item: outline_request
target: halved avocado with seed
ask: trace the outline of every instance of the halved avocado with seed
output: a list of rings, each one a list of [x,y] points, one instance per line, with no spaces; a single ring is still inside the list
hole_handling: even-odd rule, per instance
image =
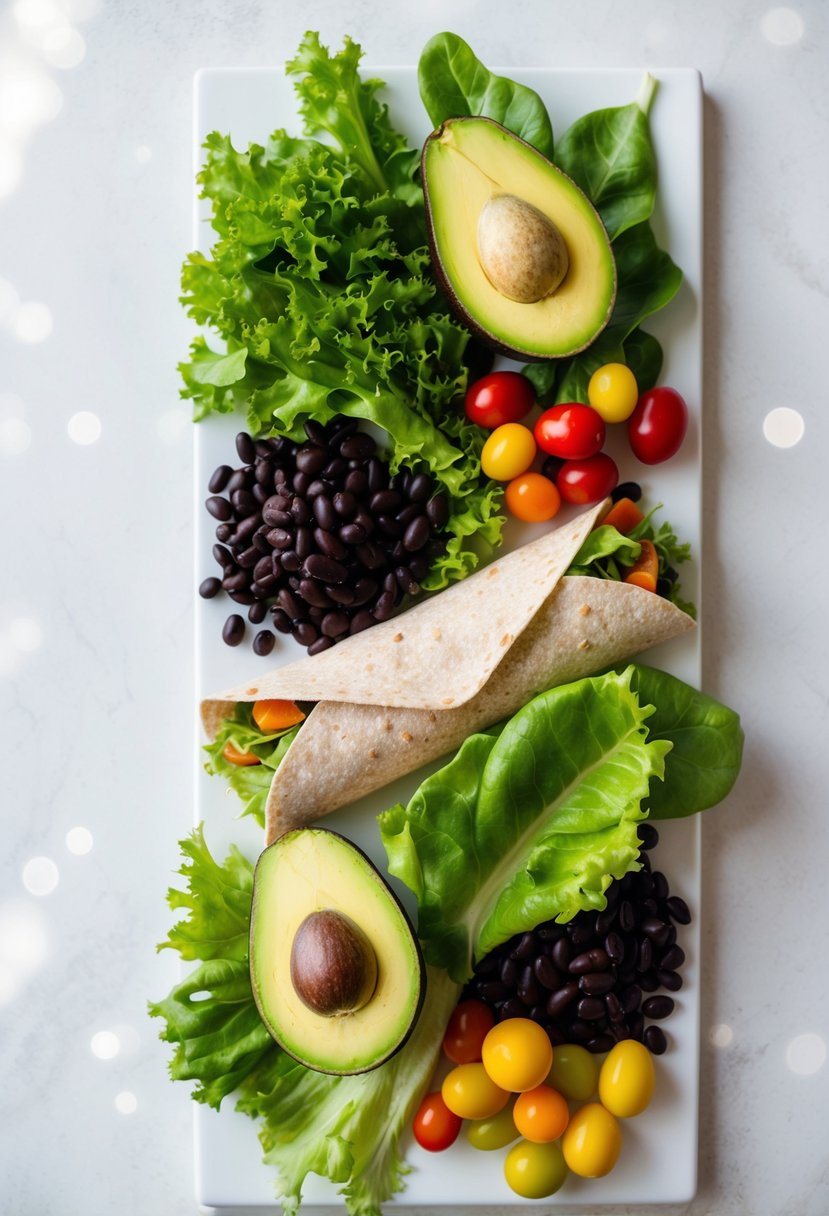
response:
[[[284,1050],[310,1069],[340,1075],[357,1074],[378,1067],[403,1045],[417,1021],[425,993],[425,971],[420,948],[405,911],[377,869],[357,847],[333,831],[308,828],[287,833],[262,853],[255,868],[250,943],[250,965],[253,994],[265,1027]]]
[[[489,118],[469,117],[446,120],[425,142],[421,163],[427,221],[434,271],[450,302],[464,324],[502,353],[529,360],[566,357],[586,348],[610,320],[616,296],[616,269],[610,242],[598,213],[577,185],[534,148]]]

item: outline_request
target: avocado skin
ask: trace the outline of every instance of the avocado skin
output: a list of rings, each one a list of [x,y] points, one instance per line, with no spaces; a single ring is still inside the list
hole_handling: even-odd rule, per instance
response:
[[[426,994],[426,969],[420,944],[407,912],[387,881],[365,852],[341,834],[328,829],[316,828],[302,828],[288,833],[274,842],[260,854],[254,873],[249,940],[250,977],[253,996],[261,1019],[268,1032],[280,1048],[300,1064],[312,1070],[330,1075],[357,1075],[374,1070],[398,1053],[409,1039],[420,1017]],[[261,888],[261,864],[265,855],[291,838],[310,833],[320,836],[332,837],[341,842],[359,859],[382,886],[393,907],[403,920],[414,947],[415,974],[410,978],[410,983],[417,986],[417,998],[408,1027],[403,1035],[389,1049],[362,1065],[343,1069],[325,1065],[303,1056],[284,1042],[274,1026],[254,970],[253,962],[255,949],[254,939]],[[284,982],[290,984],[290,973],[282,977]]]
[[[601,333],[610,321],[616,301],[617,279],[615,260],[613,261],[614,283],[611,299],[602,323],[587,341],[563,355],[545,355],[507,344],[477,321],[459,299],[451,282],[445,272],[437,246],[434,218],[425,163],[430,142],[440,138],[447,126],[469,123],[486,123],[507,133],[517,144],[529,149],[537,156],[543,156],[534,147],[493,120],[482,116],[463,116],[444,120],[425,140],[420,157],[420,173],[423,190],[426,229],[433,274],[440,289],[458,318],[474,336],[498,354],[528,362],[547,362],[559,358],[568,358],[588,348]],[[600,216],[588,198],[563,171],[554,166],[558,174],[572,184],[584,198],[604,230]]]

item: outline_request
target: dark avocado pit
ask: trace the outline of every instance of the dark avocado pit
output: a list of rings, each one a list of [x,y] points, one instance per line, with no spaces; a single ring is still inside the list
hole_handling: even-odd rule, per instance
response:
[[[250,965],[253,994],[266,1029],[285,1051],[311,1069],[341,1075],[359,1073],[378,1067],[403,1045],[417,1021],[425,992],[425,971],[419,945],[406,914],[381,874],[361,851],[340,835],[324,829],[305,828],[285,834],[261,854],[255,870],[251,926]]]
[[[616,291],[616,269],[610,242],[599,216],[584,193],[568,177],[530,145],[488,118],[471,117],[446,120],[425,142],[421,163],[433,271],[457,315],[473,332],[501,352],[523,359],[538,360],[570,356],[588,346],[604,328],[612,314]]]
[[[359,926],[348,917],[336,911],[327,909],[309,914],[299,927],[293,941],[290,959],[291,982],[301,1001],[310,1009],[320,1015],[329,1017],[352,1013],[361,1008],[370,1000],[376,986],[378,972],[376,955],[367,936]]]

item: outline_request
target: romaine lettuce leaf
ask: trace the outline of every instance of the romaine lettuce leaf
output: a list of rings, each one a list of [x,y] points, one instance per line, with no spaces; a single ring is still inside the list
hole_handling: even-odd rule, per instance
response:
[[[579,910],[604,908],[608,883],[639,867],[637,825],[647,814],[642,807],[652,778],[663,778],[668,740],[648,741],[646,721],[653,710],[641,704],[631,687],[632,669],[560,686],[538,696],[510,720],[499,734],[471,736],[450,764],[423,782],[406,809],[400,804],[378,817],[391,871],[415,892],[419,907],[418,932],[428,962],[446,968],[459,983],[468,978],[474,960],[514,934],[548,919],[570,920]]]
[[[253,704],[240,702],[235,707],[233,717],[225,720],[213,741],[203,748],[210,758],[204,767],[209,774],[222,776],[243,802],[241,817],[252,816],[261,828],[265,826],[265,807],[273,776],[302,724],[266,736],[257,726],[252,715]],[[242,766],[230,763],[222,753],[229,742],[240,752],[253,752],[262,760],[259,765]]]

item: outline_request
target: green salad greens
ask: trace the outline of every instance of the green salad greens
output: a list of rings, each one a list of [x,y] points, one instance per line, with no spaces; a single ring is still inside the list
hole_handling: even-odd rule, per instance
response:
[[[199,829],[181,843],[186,890],[169,890],[170,907],[187,911],[159,948],[175,948],[183,960],[198,964],[166,998],[150,1005],[150,1015],[164,1019],[161,1037],[174,1045],[170,1076],[194,1083],[193,1098],[216,1108],[234,1091],[238,1109],[257,1119],[266,1161],[276,1169],[279,1198],[288,1216],[298,1210],[305,1176],[313,1171],[338,1184],[351,1216],[378,1216],[381,1204],[402,1187],[405,1168],[399,1142],[431,1077],[449,1014],[475,959],[514,935],[554,916],[566,921],[582,909],[603,909],[610,879],[639,868],[638,826],[644,819],[688,815],[726,796],[739,771],[743,737],[737,714],[672,677],[648,668],[631,666],[544,692],[501,727],[469,738],[449,764],[422,783],[407,807],[396,805],[378,818],[389,870],[411,888],[418,901],[418,932],[429,964],[426,1001],[413,1035],[397,1055],[372,1072],[338,1078],[306,1069],[288,1056],[268,1037],[252,996],[247,962],[254,869],[235,847],[221,865],[214,860]]]
[[[265,805],[273,776],[302,724],[271,734],[264,734],[253,719],[253,703],[240,702],[234,707],[233,716],[225,720],[213,741],[203,747],[209,758],[205,766],[209,774],[221,776],[242,800],[241,816],[252,816],[262,828],[265,824]],[[232,763],[224,757],[224,751],[228,744],[241,753],[251,752],[258,757],[260,764],[241,765]]]

